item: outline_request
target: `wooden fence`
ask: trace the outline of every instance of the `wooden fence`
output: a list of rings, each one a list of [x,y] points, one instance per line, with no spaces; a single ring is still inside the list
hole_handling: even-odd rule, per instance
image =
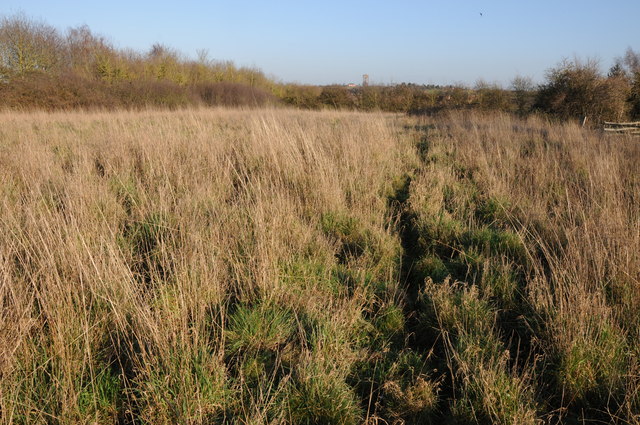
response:
[[[640,135],[640,122],[624,122],[620,123],[612,122],[604,122],[604,131],[617,134],[623,134]]]

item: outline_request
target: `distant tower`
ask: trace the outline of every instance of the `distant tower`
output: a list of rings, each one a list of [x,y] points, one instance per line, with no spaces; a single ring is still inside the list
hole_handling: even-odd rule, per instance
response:
[[[367,87],[369,84],[369,76],[368,74],[364,74],[363,77],[363,84],[362,82],[363,87]]]

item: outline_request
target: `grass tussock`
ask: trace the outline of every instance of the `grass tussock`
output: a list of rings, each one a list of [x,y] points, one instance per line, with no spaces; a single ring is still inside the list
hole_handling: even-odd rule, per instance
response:
[[[636,171],[640,147],[633,139],[613,138],[569,124],[551,124],[538,118],[518,119],[508,115],[451,114],[433,120],[358,113],[220,109],[94,113],[5,113],[0,116],[0,377],[0,422],[5,423],[276,423],[280,424],[469,423],[525,424],[592,421],[638,423],[640,412],[638,353],[640,292],[640,180]]]

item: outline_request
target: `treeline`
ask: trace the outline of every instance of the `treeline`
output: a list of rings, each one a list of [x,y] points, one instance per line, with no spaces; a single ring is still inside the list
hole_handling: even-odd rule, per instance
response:
[[[233,106],[252,104],[261,105],[276,102],[273,92],[274,82],[257,69],[236,66],[232,63],[209,60],[206,50],[199,52],[198,60],[188,59],[175,50],[159,44],[154,44],[148,52],[143,53],[115,48],[107,39],[94,33],[86,26],[71,28],[64,33],[45,23],[32,20],[22,15],[0,18],[0,107],[25,108],[64,109],[82,107],[89,108],[94,107],[107,108],[153,106],[178,107],[196,104]]]
[[[231,62],[210,60],[206,51],[200,51],[196,60],[185,57],[180,52],[157,43],[146,52],[115,48],[107,39],[94,33],[86,26],[72,28],[63,33],[47,24],[18,15],[0,19],[0,108],[48,109],[93,108],[183,107],[193,105],[254,106],[283,105],[306,109],[322,109],[326,108],[368,110],[423,114],[453,109],[471,109],[505,111],[525,115],[531,113],[546,113],[564,119],[587,118],[591,121],[640,119],[640,54],[629,48],[623,57],[618,58],[607,74],[601,72],[597,62],[576,60],[563,62],[548,71],[544,84],[536,85],[527,77],[516,77],[507,88],[480,81],[474,87],[404,84],[385,86],[316,86],[279,83],[256,68],[237,67]]]
[[[435,112],[445,109],[479,108],[490,110],[507,110],[513,108],[513,95],[511,91],[503,89],[495,85],[480,83],[473,88],[469,88],[461,86],[431,86],[404,83],[390,86],[379,85],[350,87],[341,86],[307,87],[293,86],[286,88],[283,100],[287,103],[298,107],[315,109],[324,108],[340,108],[364,110],[380,110],[394,112],[416,113]],[[526,97],[531,98],[533,91],[525,93]]]
[[[322,87],[290,88],[283,100],[292,105],[305,108],[333,107],[366,110],[379,110],[420,114],[456,109],[471,109],[509,112],[525,115],[532,113],[545,113],[563,119],[585,118],[596,123],[606,120],[619,121],[627,119],[640,119],[640,54],[629,48],[623,57],[618,58],[607,74],[602,73],[596,61],[566,60],[548,71],[543,84],[535,85],[530,78],[519,76],[513,79],[508,88],[480,81],[474,87],[452,86],[438,87],[409,84],[402,84],[391,86],[344,87],[340,86]]]

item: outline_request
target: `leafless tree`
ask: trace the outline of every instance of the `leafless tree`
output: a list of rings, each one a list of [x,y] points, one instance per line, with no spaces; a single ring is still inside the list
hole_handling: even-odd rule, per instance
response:
[[[61,53],[64,47],[63,41],[56,29],[44,23],[31,20],[22,15],[17,15],[13,17],[5,17],[0,20],[0,65],[14,73],[21,74],[31,71],[49,71],[61,65]]]

